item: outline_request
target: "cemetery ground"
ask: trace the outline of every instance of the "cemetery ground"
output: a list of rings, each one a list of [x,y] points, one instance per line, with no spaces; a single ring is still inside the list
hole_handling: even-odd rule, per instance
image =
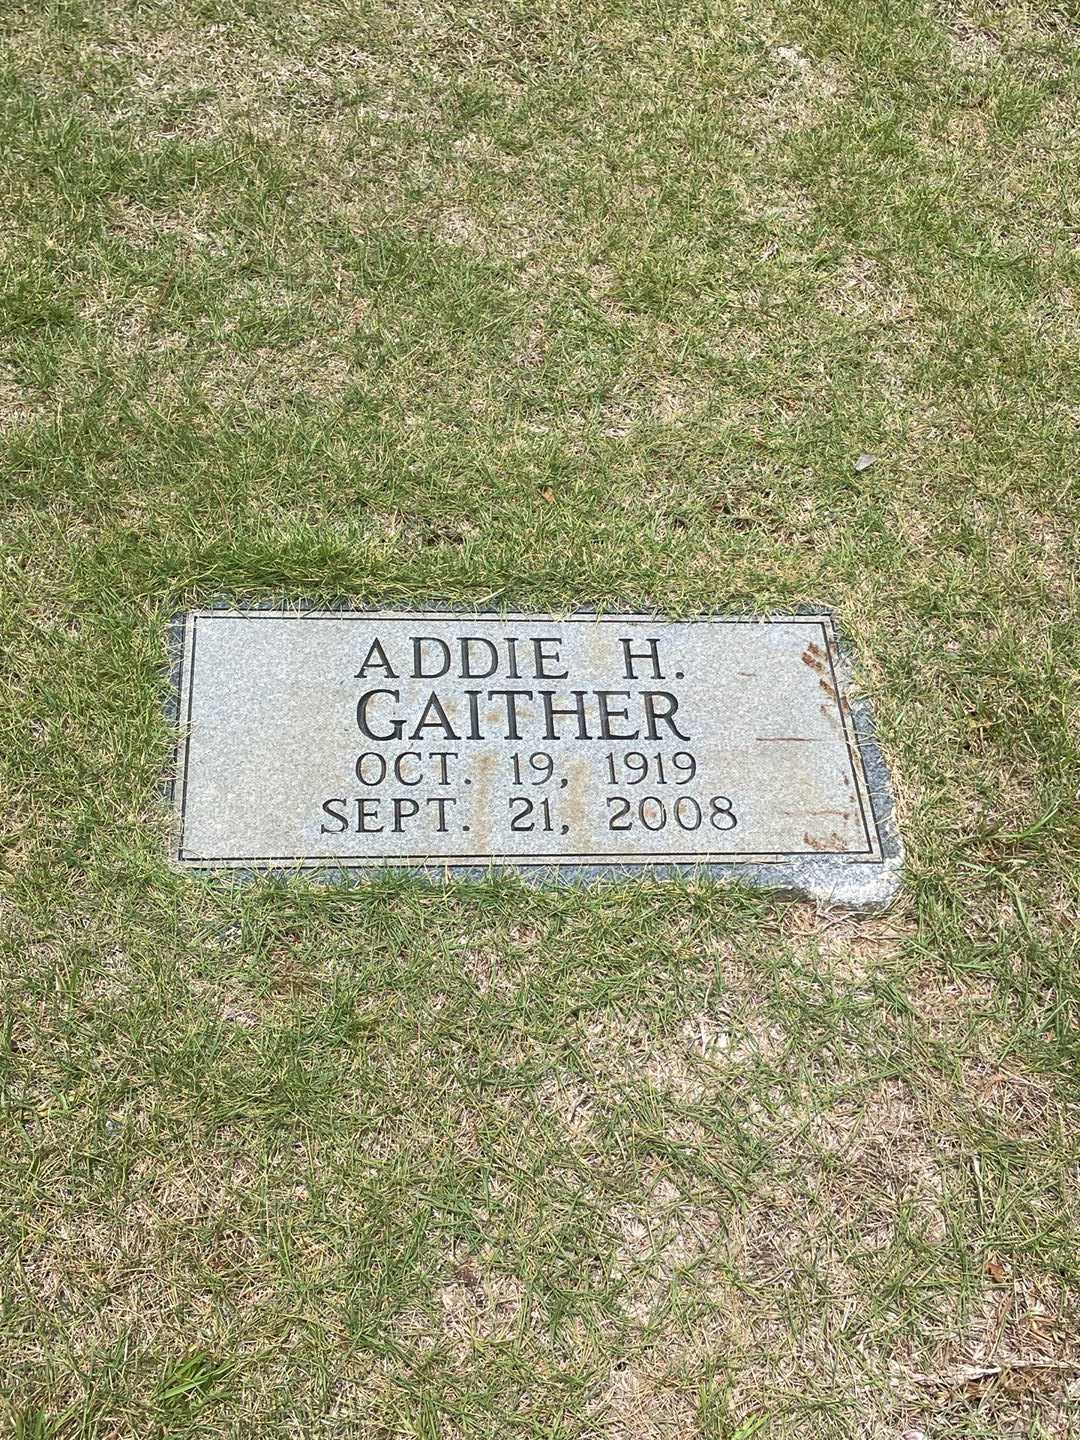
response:
[[[440,4],[13,0],[4,9],[0,424],[3,832],[0,925],[0,1376],[5,1432],[22,1437],[204,1436],[537,1437],[1057,1437],[1080,1433],[1076,631],[1077,31],[1064,6],[936,4]],[[220,595],[414,605],[433,600],[559,611],[587,604],[671,613],[831,604],[856,645],[897,789],[908,881],[888,914],[858,918],[690,880],[569,888],[380,881],[350,888],[202,880],[170,869],[158,787],[173,741],[162,712],[168,618]]]

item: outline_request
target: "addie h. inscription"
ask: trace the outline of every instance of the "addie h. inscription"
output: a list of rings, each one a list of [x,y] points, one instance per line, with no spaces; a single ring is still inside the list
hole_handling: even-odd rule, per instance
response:
[[[476,871],[499,865],[566,879],[637,867],[700,868],[831,896],[847,903],[880,903],[894,887],[900,857],[883,777],[862,716],[850,704],[829,615],[672,621],[637,615],[544,615],[269,610],[205,610],[183,617],[178,661],[177,858],[184,867],[337,871],[401,866]]]

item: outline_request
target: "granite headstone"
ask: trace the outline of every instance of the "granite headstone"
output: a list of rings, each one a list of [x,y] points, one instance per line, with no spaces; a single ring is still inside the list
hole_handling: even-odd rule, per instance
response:
[[[879,908],[895,893],[902,858],[888,785],[865,702],[852,697],[849,668],[828,613],[757,617],[709,616],[676,622],[652,615],[575,613],[565,616],[449,611],[272,610],[200,609],[176,622],[175,712],[180,728],[172,796],[177,813],[176,861],[199,870],[359,872],[405,867],[469,875],[508,868],[534,878],[568,881],[629,872],[697,872],[773,886],[849,906]]]

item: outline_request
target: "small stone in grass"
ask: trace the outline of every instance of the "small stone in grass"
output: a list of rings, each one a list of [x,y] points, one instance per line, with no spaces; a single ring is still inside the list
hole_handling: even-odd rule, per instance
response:
[[[877,456],[867,453],[862,453],[858,457],[854,465],[854,469],[856,473],[861,473],[867,470],[876,464]]]

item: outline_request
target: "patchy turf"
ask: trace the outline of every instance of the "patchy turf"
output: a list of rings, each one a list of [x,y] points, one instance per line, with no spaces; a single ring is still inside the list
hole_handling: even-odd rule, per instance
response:
[[[1080,1430],[1077,630],[1077,27],[1066,11],[1026,6],[610,4],[467,7],[14,0],[2,13],[0,760],[4,771],[0,953],[0,1389],[18,1437],[208,1436],[551,1437],[1062,1437]],[[661,607],[835,605],[858,646],[896,779],[911,876],[893,913],[861,924],[702,884],[535,891],[510,883],[430,889],[401,880],[350,890],[192,882],[167,869],[156,789],[171,743],[161,713],[166,617],[218,595]]]

